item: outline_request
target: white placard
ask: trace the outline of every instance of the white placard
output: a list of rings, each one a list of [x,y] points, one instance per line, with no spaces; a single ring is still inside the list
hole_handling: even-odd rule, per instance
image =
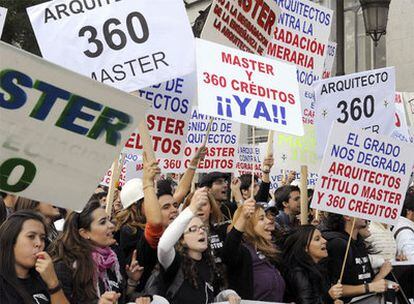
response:
[[[82,209],[116,155],[118,155],[125,141],[143,116],[147,108],[146,102],[72,72],[4,43],[0,42],[0,58],[8,58],[0,62],[0,186],[1,190],[37,200],[44,201],[72,209]]]
[[[239,141],[240,128],[240,124],[238,123],[216,118],[213,119],[209,135],[206,142],[207,152],[205,159],[199,162],[197,173],[208,173],[214,171],[233,173],[235,169],[237,158],[237,145]],[[197,107],[193,107],[192,111],[184,154],[184,160],[175,166],[180,168],[184,165],[184,171],[189,165],[190,161],[197,151],[205,141],[207,131],[210,120],[210,116],[202,114],[199,112]],[[171,170],[172,173],[178,170]]]
[[[335,58],[337,46],[337,43],[329,41],[329,42],[326,49],[326,55],[325,59],[323,72],[322,77],[324,79],[329,78],[333,75],[331,75]]]
[[[254,168],[254,174],[260,177],[262,173],[261,169],[261,165],[264,159],[263,155],[261,154],[261,150],[259,146],[245,145],[240,145],[237,150],[237,159],[235,169],[235,176],[240,176],[244,174],[252,174]]]
[[[396,92],[395,97],[395,106],[396,110],[395,117],[395,127],[393,132],[392,133],[392,137],[407,142],[413,142],[413,138],[410,134],[409,129],[407,124],[406,113],[403,101],[402,93],[400,92]]]
[[[391,225],[395,225],[400,215],[411,174],[414,160],[412,156],[414,152],[414,145],[402,142],[389,137],[375,134],[352,126],[334,123],[329,138],[312,202],[311,208],[384,223]]]
[[[280,11],[275,0],[266,0],[252,4],[246,1],[230,0],[214,0],[205,23],[200,38],[238,49],[247,52],[260,55],[265,55],[268,43],[272,40],[274,31],[276,27],[278,15]]]
[[[201,113],[238,122],[297,135],[303,135],[303,128],[299,98],[298,84],[296,80],[296,66],[289,64],[252,54],[203,40],[197,39],[196,48],[198,95],[199,108]]]
[[[407,121],[409,126],[412,131],[414,131],[414,93],[412,92],[403,92],[402,94],[404,103]]]
[[[314,87],[316,100],[316,127],[317,147],[318,157],[322,156],[327,141],[328,135],[332,122],[337,121],[345,124],[349,126],[355,126],[366,129],[378,134],[390,135],[394,128],[395,118],[395,72],[394,68],[383,68],[321,80],[315,83]]]
[[[2,7],[0,7],[0,38],[2,34],[2,33],[6,18],[7,13],[7,9]]]
[[[194,38],[185,9],[184,4],[181,0],[122,0],[94,1],[54,0],[28,8],[27,10],[42,53],[44,58],[104,83],[129,92],[139,89],[190,73],[194,70]]]
[[[313,82],[321,78],[324,69],[325,57],[328,46],[333,17],[333,11],[327,8],[307,0],[298,0],[296,1],[277,1],[281,11],[278,19],[277,26],[274,36],[275,41],[268,43],[267,55],[272,58],[296,64],[298,68],[297,79],[300,85],[300,98],[302,106],[303,116],[303,122],[306,124],[314,124],[314,94],[312,88]]]
[[[183,159],[192,105],[196,99],[196,75],[194,73],[189,75],[164,82],[138,91],[137,95],[141,98],[149,101],[153,105],[146,113],[148,127],[153,143],[153,148],[156,158],[160,161],[159,165],[162,172],[169,174],[172,164]],[[142,155],[142,145],[138,131],[136,129],[124,147],[123,152]],[[184,166],[181,173],[184,172]],[[178,169],[174,167],[174,170]]]

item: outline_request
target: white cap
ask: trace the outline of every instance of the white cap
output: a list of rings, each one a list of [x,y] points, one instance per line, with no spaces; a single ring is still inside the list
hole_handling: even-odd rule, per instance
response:
[[[125,184],[122,188],[120,195],[121,202],[123,206],[125,209],[127,208],[137,201],[143,198],[144,197],[143,186],[142,180],[138,178],[134,178],[125,183]]]

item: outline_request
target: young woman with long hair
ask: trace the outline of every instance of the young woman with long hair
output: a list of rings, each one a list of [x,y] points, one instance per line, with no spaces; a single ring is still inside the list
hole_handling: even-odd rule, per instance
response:
[[[320,231],[314,225],[305,225],[299,227],[293,234],[288,237],[285,243],[283,255],[284,263],[290,267],[286,271],[286,278],[288,282],[289,292],[292,298],[290,300],[298,304],[325,304],[332,303],[342,296],[342,284],[336,284],[331,287],[327,270],[326,258],[328,257],[328,252],[326,246],[327,242],[322,236]]]
[[[213,302],[216,295],[235,304],[240,298],[232,291],[222,291],[219,295],[219,290],[215,279],[216,267],[208,245],[207,232],[208,228],[197,215],[203,205],[207,204],[209,199],[207,188],[197,189],[188,208],[185,208],[180,214],[168,227],[162,236],[158,245],[158,259],[163,269],[163,277],[167,287],[181,278],[179,286],[173,295],[167,293],[167,297],[171,304],[202,303],[209,303]]]
[[[126,281],[125,268],[120,262],[124,258],[118,259],[117,253],[110,247],[116,243],[113,237],[114,226],[110,221],[108,216],[98,200],[88,202],[81,213],[75,212],[70,214],[65,224],[63,233],[52,245],[52,254],[58,276],[62,284],[65,294],[72,303],[97,303],[102,304],[123,303],[126,293],[132,292],[135,287],[125,292]],[[142,274],[142,270],[133,257],[130,267],[126,266],[128,279],[137,282]]]
[[[52,258],[44,251],[47,228],[44,217],[37,212],[26,210],[13,213],[0,227],[0,297],[1,303],[14,304],[30,304],[34,303],[43,304],[49,303],[56,304],[64,304],[69,303],[64,294],[53,266]]]
[[[46,222],[48,226],[48,233],[47,237],[46,248],[47,248],[50,242],[57,238],[58,232],[54,225],[54,221],[58,220],[61,216],[59,209],[55,206],[51,204],[30,199],[19,196],[16,201],[14,208],[15,211],[26,210],[31,210],[36,211],[42,214],[45,218]]]
[[[276,302],[282,302],[285,289],[285,282],[278,269],[280,260],[279,253],[272,242],[272,228],[263,208],[252,199],[248,199],[236,211],[233,218],[232,228],[227,236],[223,250],[223,261],[227,265],[229,282],[229,287],[237,292],[243,299]]]

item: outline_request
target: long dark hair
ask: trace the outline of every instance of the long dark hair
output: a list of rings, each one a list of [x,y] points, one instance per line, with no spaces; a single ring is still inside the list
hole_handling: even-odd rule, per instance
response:
[[[305,270],[309,275],[309,276],[315,280],[322,280],[324,274],[321,272],[321,268],[316,264],[308,253],[309,246],[315,232],[317,228],[312,225],[304,225],[299,227],[286,239],[283,252],[283,257],[285,265],[289,265],[289,269],[292,269],[296,267],[299,267]],[[323,264],[324,260],[319,263]]]
[[[11,286],[16,296],[20,296],[25,304],[31,304],[32,302],[31,296],[27,293],[24,287],[20,283],[17,276],[15,268],[16,260],[14,254],[14,247],[24,224],[27,220],[34,220],[42,223],[47,234],[47,226],[44,217],[40,214],[36,212],[28,210],[23,210],[11,214],[8,218],[0,227],[0,277],[2,282],[1,285],[5,286],[6,284]],[[31,275],[38,276],[35,271],[31,271]],[[17,299],[8,299],[11,301]]]
[[[182,262],[182,268],[185,279],[189,281],[192,286],[197,289],[199,288],[197,281],[199,274],[196,267],[196,261],[188,255],[188,247],[182,243],[183,237],[182,235],[179,242],[176,245],[176,250],[179,252],[183,259]],[[215,274],[217,274],[218,270],[216,264],[212,255],[210,245],[208,247],[202,254],[202,259],[207,262],[208,267],[210,270],[210,276],[209,278],[210,282],[214,282],[216,278]],[[217,282],[216,286],[222,286],[224,282]]]
[[[51,245],[50,251],[55,262],[62,261],[68,268],[73,270],[73,297],[79,301],[89,301],[97,298],[95,271],[95,265],[93,261],[91,253],[94,247],[92,242],[87,240],[80,236],[79,229],[84,229],[89,230],[93,221],[92,214],[96,209],[103,208],[98,200],[88,201],[88,203],[80,213],[73,212],[67,217],[64,227],[63,232]]]

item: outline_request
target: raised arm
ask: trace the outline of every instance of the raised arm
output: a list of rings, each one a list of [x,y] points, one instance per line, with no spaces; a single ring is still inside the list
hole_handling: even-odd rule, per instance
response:
[[[185,197],[191,189],[191,184],[193,179],[200,160],[204,159],[205,155],[206,155],[207,149],[205,146],[202,146],[196,153],[195,155],[190,162],[190,164],[183,176],[179,182],[176,190],[174,193],[173,198],[174,196],[174,201],[180,204],[183,202]]]
[[[184,232],[186,227],[197,212],[204,204],[208,203],[208,191],[206,187],[194,191],[195,193],[188,208],[184,209],[179,215],[168,227],[160,239],[158,246],[158,260],[165,270],[171,265],[175,257],[175,251],[174,247],[177,242],[180,238]]]
[[[154,225],[161,225],[162,221],[162,217],[160,208],[157,197],[155,192],[154,181],[155,176],[160,173],[157,161],[149,161],[146,156],[145,151],[143,154],[143,163],[144,167],[143,178],[144,203],[144,207],[147,223]]]

